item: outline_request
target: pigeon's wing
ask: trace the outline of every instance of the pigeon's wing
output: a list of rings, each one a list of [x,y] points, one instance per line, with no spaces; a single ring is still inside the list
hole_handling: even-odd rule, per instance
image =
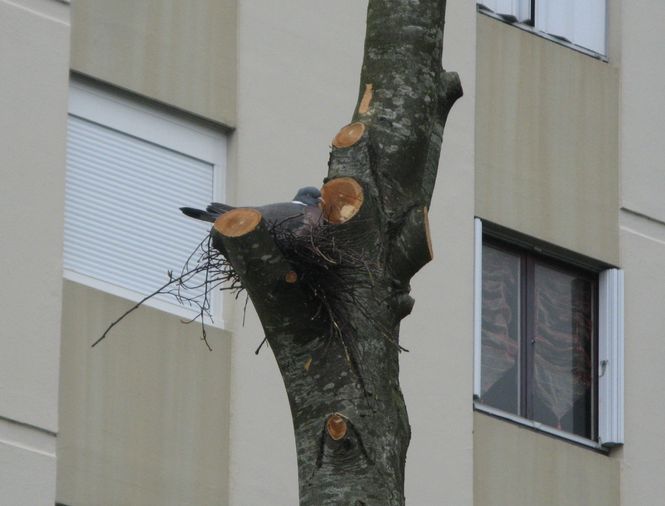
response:
[[[310,233],[313,227],[320,225],[322,220],[322,209],[317,205],[305,206],[300,204],[290,203],[281,203],[277,204],[271,204],[257,208],[262,214],[267,224],[277,230],[288,232],[298,235],[304,235]]]
[[[298,228],[303,222],[305,210],[305,206],[288,202],[289,203],[280,203],[264,205],[256,208],[262,215],[264,219],[269,225],[280,228],[289,229]]]
[[[260,212],[268,226],[277,229],[300,235],[300,234],[314,226],[318,225],[321,219],[321,210],[318,205],[304,205],[292,202],[285,202],[265,205],[253,208]],[[214,222],[218,216],[236,208],[226,204],[213,202],[204,210],[186,207],[180,209],[186,215],[203,221]]]
[[[311,205],[306,207],[305,212],[305,223],[310,226],[317,226],[323,224],[323,209],[318,205]]]

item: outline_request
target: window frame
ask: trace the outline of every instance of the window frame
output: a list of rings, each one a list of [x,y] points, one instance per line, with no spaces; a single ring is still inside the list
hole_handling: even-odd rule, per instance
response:
[[[607,452],[611,447],[623,444],[623,272],[611,266],[542,242],[476,218],[475,222],[474,287],[474,376],[473,387],[474,409],[585,446]],[[596,279],[594,307],[594,342],[592,356],[592,435],[591,439],[551,427],[521,415],[525,412],[522,404],[519,409],[521,414],[515,414],[484,404],[480,400],[481,391],[482,347],[482,252],[484,244],[526,257],[545,259],[546,266],[562,266],[565,273],[585,274]],[[520,405],[524,402],[526,382],[520,381]],[[529,318],[527,310],[521,306],[521,320]],[[528,354],[520,352],[520,361],[528,359]],[[523,296],[519,304],[524,304],[529,296]],[[522,289],[529,279],[521,279]],[[521,350],[529,347],[520,341]],[[526,327],[524,334],[530,332]]]
[[[68,115],[80,118],[206,162],[213,166],[213,183],[212,194],[215,201],[225,201],[227,149],[227,135],[221,128],[208,122],[116,88],[73,75],[70,84]],[[64,278],[134,302],[142,301],[147,294],[68,269],[62,269]],[[173,302],[151,298],[145,301],[144,305],[189,319],[197,315],[198,311]],[[224,328],[222,295],[214,291],[211,300],[211,313],[213,320],[205,316],[205,323],[220,328]]]

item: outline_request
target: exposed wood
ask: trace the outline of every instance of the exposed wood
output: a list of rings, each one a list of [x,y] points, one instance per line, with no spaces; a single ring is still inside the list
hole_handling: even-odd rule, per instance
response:
[[[354,145],[362,137],[366,127],[362,122],[355,122],[345,126],[337,133],[332,142],[332,145],[337,148],[346,148]]]
[[[285,276],[285,280],[286,282],[291,284],[296,283],[298,279],[298,274],[294,271],[288,271]]]
[[[365,85],[365,90],[358,109],[359,114],[363,115],[368,113],[371,103],[373,96],[373,85],[370,83]]]
[[[346,177],[329,180],[322,188],[323,208],[324,217],[329,223],[336,224],[341,224],[346,222],[356,215],[363,205],[364,199],[364,195],[362,187],[355,179]]]
[[[336,413],[329,416],[326,422],[326,430],[328,435],[332,440],[337,441],[341,440],[346,437],[348,432],[348,428],[346,420],[343,416],[338,413]]]
[[[237,208],[220,215],[214,223],[214,228],[223,235],[227,237],[238,237],[246,234],[254,230],[262,219],[261,213],[255,209],[247,208]]]

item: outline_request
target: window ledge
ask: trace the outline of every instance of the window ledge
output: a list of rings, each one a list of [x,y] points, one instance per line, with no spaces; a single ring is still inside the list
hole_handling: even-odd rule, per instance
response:
[[[497,20],[501,22],[517,28],[560,45],[568,48],[606,63],[609,61],[607,56],[602,54],[556,37],[536,29],[532,26],[519,22],[511,22],[502,16],[484,8],[477,4],[477,12],[481,14]]]
[[[181,317],[183,322],[188,322],[200,317],[200,311],[185,305],[174,302],[170,302],[161,298],[156,298],[152,297],[146,300],[146,294],[137,292],[133,290],[113,284],[107,281],[100,280],[88,275],[79,273],[69,269],[63,269],[63,279],[95,289],[110,295],[118,297],[173,315]],[[229,331],[229,329],[222,318],[211,319],[210,316],[203,314],[203,323],[207,326],[213,327],[217,329]],[[212,310],[213,314],[217,313],[221,314],[219,295],[214,293],[212,302],[213,306]]]
[[[483,404],[476,400],[474,403],[474,410],[497,417],[531,429],[538,432],[544,433],[557,438],[565,440],[571,443],[590,448],[608,455],[611,449],[597,442],[566,432],[557,429],[532,420],[527,419]]]

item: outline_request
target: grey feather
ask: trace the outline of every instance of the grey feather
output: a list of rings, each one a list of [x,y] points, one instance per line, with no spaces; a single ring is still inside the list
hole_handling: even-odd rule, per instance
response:
[[[275,203],[262,206],[250,206],[260,212],[268,225],[297,233],[307,228],[318,224],[321,218],[322,212],[320,207],[321,195],[320,191],[314,187],[304,187],[298,191],[291,202]],[[184,207],[180,209],[185,215],[202,221],[213,222],[221,215],[236,208],[226,204],[214,202],[207,206],[206,210]]]

